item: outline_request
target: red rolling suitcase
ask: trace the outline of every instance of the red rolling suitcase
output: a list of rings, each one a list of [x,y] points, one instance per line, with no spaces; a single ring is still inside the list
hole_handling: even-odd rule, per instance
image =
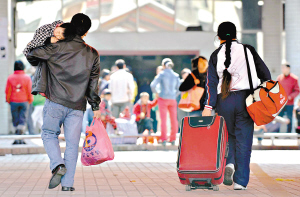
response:
[[[182,121],[182,127],[180,137],[180,141],[178,153],[177,168],[178,175],[181,183],[185,185],[188,192],[192,189],[212,189],[217,192],[219,189],[218,185],[222,184],[224,179],[224,174],[229,147],[228,140],[228,132],[224,118],[220,116],[208,116],[206,117],[185,117]]]

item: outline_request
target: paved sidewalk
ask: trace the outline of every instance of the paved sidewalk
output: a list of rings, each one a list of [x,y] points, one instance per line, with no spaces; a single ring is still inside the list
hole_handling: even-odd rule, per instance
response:
[[[89,167],[82,166],[79,160],[74,185],[77,191],[71,192],[62,192],[60,186],[53,190],[47,189],[47,185],[51,176],[49,168],[49,161],[47,156],[43,154],[29,155],[13,155],[0,156],[0,197],[36,197],[47,196],[52,197],[59,196],[63,197],[67,196],[94,197],[127,196],[131,197],[140,196],[180,196],[184,197],[195,196],[256,196],[260,197],[279,196],[300,196],[300,151],[254,151],[251,166],[251,179],[247,191],[234,191],[232,187],[221,185],[218,192],[206,190],[195,190],[187,192],[184,186],[180,184],[176,171],[176,151],[138,151],[134,152],[115,152],[116,156],[114,161],[104,163],[100,165]]]

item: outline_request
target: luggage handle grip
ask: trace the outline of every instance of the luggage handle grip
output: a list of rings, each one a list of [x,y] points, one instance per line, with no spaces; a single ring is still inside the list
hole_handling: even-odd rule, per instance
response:
[[[190,183],[201,182],[207,182],[209,185],[211,182],[211,178],[189,178]]]

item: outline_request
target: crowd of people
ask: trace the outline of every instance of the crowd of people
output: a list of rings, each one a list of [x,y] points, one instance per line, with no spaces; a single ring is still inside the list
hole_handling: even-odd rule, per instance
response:
[[[98,85],[98,93],[102,100],[100,105],[101,119],[105,127],[110,124],[118,135],[118,130],[115,118],[130,118],[131,115],[135,115],[136,122],[139,134],[150,134],[160,130],[161,134],[159,142],[166,146],[167,141],[174,145],[176,138],[176,134],[179,130],[179,124],[182,118],[186,116],[201,116],[204,108],[207,91],[205,91],[200,100],[200,109],[189,112],[179,109],[178,104],[183,94],[191,89],[195,86],[205,88],[207,75],[208,63],[207,59],[201,55],[191,60],[191,68],[185,68],[180,72],[181,77],[173,71],[174,63],[169,57],[162,60],[162,65],[158,66],[156,71],[156,75],[151,83],[147,92],[142,92],[138,86],[136,80],[132,74],[130,66],[126,66],[125,61],[121,59],[117,60],[110,70],[104,68],[101,72]],[[40,134],[43,122],[43,109],[46,99],[42,94],[31,95],[32,89],[32,81],[34,77],[26,75],[24,71],[25,67],[21,61],[16,61],[14,68],[15,72],[7,79],[6,96],[6,101],[10,104],[15,134],[20,135],[24,133],[33,134]],[[298,105],[294,107],[295,98],[299,95],[298,77],[290,72],[290,65],[284,64],[282,67],[282,74],[278,76],[278,81],[282,84],[288,95],[288,103],[275,120],[267,125],[259,126],[255,126],[255,133],[260,134],[267,132],[280,132],[283,123],[286,127],[285,132],[289,133],[294,132],[292,128],[294,116],[297,120],[295,132],[300,133],[300,99]],[[87,110],[84,115],[83,120],[82,132],[85,132],[85,128],[93,121],[93,112],[91,106],[87,103]],[[16,140],[13,144],[24,144],[24,140]],[[170,125],[170,137],[167,136],[168,130],[168,125]],[[196,85],[193,75],[200,81]],[[169,113],[170,124],[167,123],[168,119],[167,113]],[[151,116],[151,111],[155,112],[156,116]],[[153,124],[157,120],[159,124]],[[26,124],[28,131],[26,133]],[[150,101],[150,93],[152,98]],[[261,137],[258,142],[261,142]],[[137,97],[138,91],[140,93]],[[160,128],[153,128],[155,126]]]

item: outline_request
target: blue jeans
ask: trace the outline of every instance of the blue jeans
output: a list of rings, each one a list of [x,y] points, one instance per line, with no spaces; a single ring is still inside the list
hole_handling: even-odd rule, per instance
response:
[[[246,187],[248,185],[250,172],[250,159],[252,148],[253,137],[254,127],[254,123],[246,109],[246,103],[245,101],[248,95],[247,91],[236,91],[231,93],[228,97],[224,99],[221,98],[221,95],[218,95],[218,100],[217,104],[216,109],[220,116],[223,116],[226,122],[227,127],[229,136],[228,135],[229,147],[229,153],[227,159],[227,164],[234,164],[235,168],[235,172],[233,178],[234,182]]]
[[[24,102],[20,103],[11,102],[10,104],[11,108],[11,112],[12,116],[13,126],[16,127],[20,126],[24,127],[26,123],[27,111],[28,106],[28,102]]]
[[[290,121],[290,122],[287,126],[287,133],[291,133],[292,129],[293,113],[294,105],[286,105],[280,113],[279,116],[282,117],[285,115],[287,115],[287,117]]]
[[[47,99],[44,106],[44,112],[43,116],[44,120],[42,128],[42,138],[44,146],[50,160],[50,169],[53,170],[57,166],[61,164],[65,164],[67,170],[66,174],[62,177],[61,181],[61,185],[67,187],[72,187],[74,182],[74,178],[78,156],[78,150],[82,124],[83,116],[83,111],[78,110],[74,110],[53,102]],[[62,158],[59,143],[58,136],[61,132],[61,127],[63,123],[64,127],[64,134],[66,142],[66,149],[64,155],[64,159]]]

